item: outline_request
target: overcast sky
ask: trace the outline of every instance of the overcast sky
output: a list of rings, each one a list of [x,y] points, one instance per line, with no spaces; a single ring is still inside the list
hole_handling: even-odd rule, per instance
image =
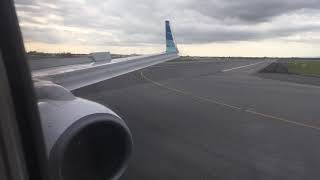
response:
[[[67,0],[16,0],[16,6],[27,50],[34,50],[50,52],[63,52],[86,53],[96,51],[110,51],[116,53],[154,53],[164,51],[164,20],[170,20],[181,55],[218,56],[299,56],[320,57],[320,0],[182,0]]]

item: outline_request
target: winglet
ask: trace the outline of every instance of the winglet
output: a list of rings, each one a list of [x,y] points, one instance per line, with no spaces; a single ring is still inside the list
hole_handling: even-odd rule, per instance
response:
[[[166,37],[166,52],[169,53],[179,53],[177,46],[176,46],[174,37],[170,26],[170,22],[167,20],[165,21]]]

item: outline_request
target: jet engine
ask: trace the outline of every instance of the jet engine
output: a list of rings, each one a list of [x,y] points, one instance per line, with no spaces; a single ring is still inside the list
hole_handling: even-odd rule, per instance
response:
[[[94,102],[74,96],[70,91],[60,86],[49,81],[35,80],[35,87],[38,98],[38,102],[46,148],[46,151],[49,164],[49,175],[55,180],[85,180],[90,179],[94,180],[107,179],[118,179],[126,168],[132,148],[132,138],[129,130],[125,123],[118,115],[108,108],[104,106]]]

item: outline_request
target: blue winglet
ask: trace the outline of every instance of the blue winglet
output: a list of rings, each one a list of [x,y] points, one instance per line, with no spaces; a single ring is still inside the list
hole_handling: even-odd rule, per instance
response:
[[[174,37],[170,26],[170,22],[169,21],[165,21],[166,37],[166,52],[169,53],[179,53],[178,49],[175,43]]]

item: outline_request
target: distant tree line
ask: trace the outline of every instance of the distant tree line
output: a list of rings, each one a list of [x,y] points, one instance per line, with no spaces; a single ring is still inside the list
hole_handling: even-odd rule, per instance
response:
[[[88,54],[73,54],[69,52],[55,53],[49,53],[34,51],[31,51],[27,52],[28,57],[29,56],[46,57],[73,57],[84,56],[88,56]],[[111,54],[111,55],[113,59],[116,58],[121,58],[134,56],[138,56],[138,54],[132,54],[128,55],[122,54]]]
[[[55,53],[49,53],[34,51],[31,51],[27,52],[27,55],[34,56],[48,56],[52,57],[51,56],[55,57],[59,56],[57,57],[71,57],[85,55],[83,54],[73,54],[69,52]]]

